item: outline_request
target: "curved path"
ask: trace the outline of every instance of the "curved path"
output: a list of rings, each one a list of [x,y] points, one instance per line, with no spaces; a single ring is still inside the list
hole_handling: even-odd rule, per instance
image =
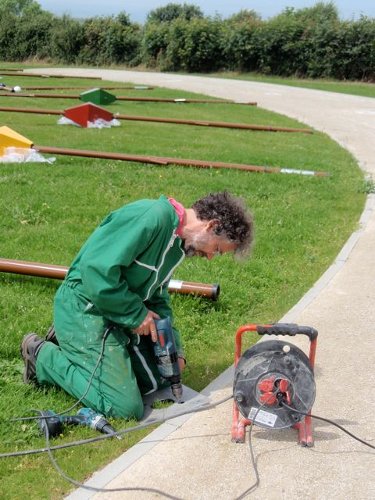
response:
[[[312,412],[324,417],[334,419],[353,433],[375,445],[375,402],[375,195],[371,194],[368,199],[357,230],[348,241],[333,264],[310,291],[281,320],[314,326],[319,332],[316,371],[317,397]],[[212,410],[164,424],[142,442],[94,476],[87,484],[102,488],[137,487],[156,488],[177,498],[228,500],[235,499],[252,486],[255,480],[248,445],[233,444],[230,440],[231,401]],[[260,477],[260,486],[248,497],[258,499],[375,499],[375,452],[348,437],[338,429],[320,421],[314,421],[315,447],[308,449],[297,446],[295,430],[270,431],[254,428],[253,441]],[[110,80],[162,86],[242,101],[257,101],[260,107],[287,115],[326,133],[352,153],[364,171],[375,179],[375,99],[268,84],[200,77],[126,71],[67,69],[42,69],[43,73],[95,76]],[[80,488],[70,495],[69,499],[100,498],[113,499],[158,498],[162,496],[141,491],[96,494]],[[203,392],[214,401],[231,394],[233,370],[229,369]]]

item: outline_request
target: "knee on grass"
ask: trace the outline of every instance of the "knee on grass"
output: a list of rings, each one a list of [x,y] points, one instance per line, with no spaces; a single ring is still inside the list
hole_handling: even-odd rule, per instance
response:
[[[128,419],[133,419],[139,420],[143,417],[144,411],[144,407],[142,397],[136,400],[130,401],[125,399],[122,401],[116,401],[106,413],[109,417]]]

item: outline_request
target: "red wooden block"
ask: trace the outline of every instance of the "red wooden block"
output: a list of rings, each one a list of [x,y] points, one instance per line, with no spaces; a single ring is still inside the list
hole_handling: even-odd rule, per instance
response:
[[[113,119],[113,114],[102,108],[94,104],[90,103],[87,103],[69,108],[64,111],[64,116],[69,119],[73,121],[82,127],[87,127],[89,122],[94,122],[98,119],[102,119],[109,122]]]

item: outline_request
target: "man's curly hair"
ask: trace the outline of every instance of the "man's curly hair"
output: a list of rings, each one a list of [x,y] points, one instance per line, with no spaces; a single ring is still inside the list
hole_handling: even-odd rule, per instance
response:
[[[212,193],[196,201],[192,206],[199,220],[217,220],[218,224],[214,227],[215,234],[226,237],[229,241],[234,242],[237,246],[234,254],[241,255],[247,255],[250,251],[254,235],[254,227],[252,214],[247,209],[243,200],[233,196],[226,191],[218,193]]]

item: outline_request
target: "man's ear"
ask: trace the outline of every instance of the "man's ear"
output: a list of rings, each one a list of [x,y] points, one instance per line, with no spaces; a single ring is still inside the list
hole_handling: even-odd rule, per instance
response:
[[[221,232],[221,228],[220,221],[217,219],[213,219],[209,221],[208,222],[206,228],[207,231],[212,231],[216,234],[220,234]]]

